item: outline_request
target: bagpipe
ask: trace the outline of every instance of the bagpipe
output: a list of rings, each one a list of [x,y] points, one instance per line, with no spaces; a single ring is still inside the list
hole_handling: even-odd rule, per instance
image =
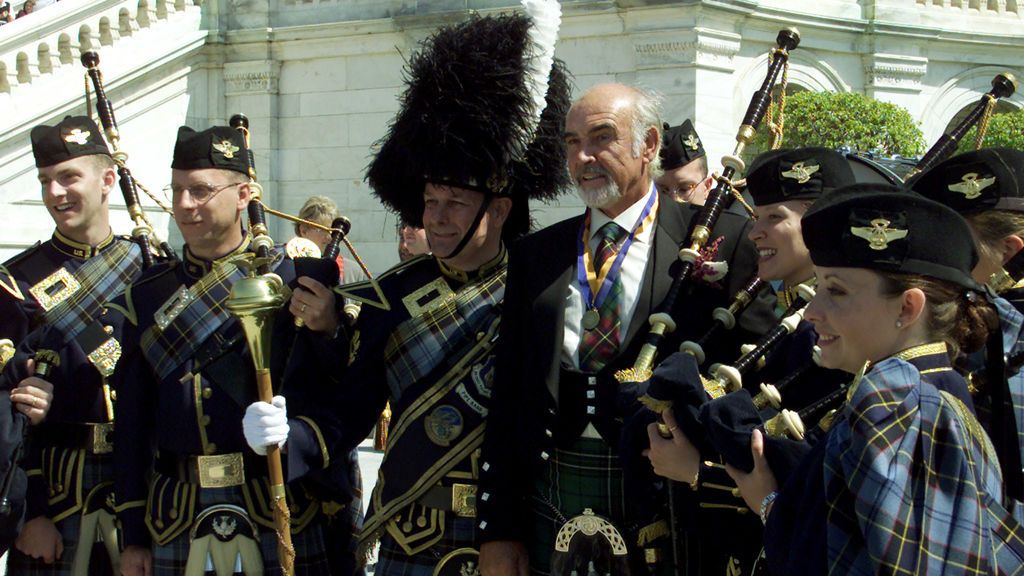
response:
[[[120,148],[120,134],[114,113],[113,105],[106,94],[102,74],[99,68],[99,54],[93,51],[87,51],[81,55],[81,61],[87,70],[87,75],[91,82],[96,95],[95,109],[99,117],[106,138],[111,148],[119,179],[119,185],[129,214],[135,225],[131,234],[133,240],[138,243],[142,251],[143,267],[148,268],[153,265],[154,244],[157,248],[156,253],[163,258],[172,260],[177,259],[174,251],[167,242],[156,237],[152,226],[146,217],[141,206],[138,190],[142,189],[167,212],[171,211],[143,186],[137,182],[126,165],[128,154]],[[87,85],[86,97],[88,110],[88,89]]]
[[[654,365],[667,334],[675,331],[677,307],[694,278],[702,250],[708,242],[719,218],[733,197],[738,195],[733,177],[744,170],[746,164],[740,157],[743,151],[754,139],[758,128],[770,109],[773,88],[788,63],[789,53],[799,45],[800,35],[796,29],[786,28],[777,33],[776,45],[771,51],[767,72],[761,85],[752,96],[736,135],[736,144],[732,154],[724,156],[722,173],[715,176],[717,184],[710,192],[688,239],[679,249],[679,265],[665,297],[648,319],[650,327],[646,338],[632,367],[616,372],[614,377],[619,383],[642,382],[650,379]],[[712,332],[695,344],[703,351],[703,346],[719,332],[730,329],[735,323],[735,314],[756,297],[763,284],[751,280],[729,307],[715,314]],[[669,531],[672,542],[671,552],[674,570],[678,573],[682,556],[679,546],[680,539],[677,523],[674,487],[668,482]],[[671,404],[656,404],[650,407],[658,414],[659,429],[663,435],[672,436],[661,419],[662,410],[671,409]]]

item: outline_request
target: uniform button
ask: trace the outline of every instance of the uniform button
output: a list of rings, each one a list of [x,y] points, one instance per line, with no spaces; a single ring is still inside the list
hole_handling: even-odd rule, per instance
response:
[[[56,490],[52,488],[50,488],[49,492],[49,496],[53,498],[56,494]]]
[[[586,397],[589,399],[593,399],[597,396],[595,390],[587,390],[586,393]]]
[[[549,408],[548,413],[553,416],[556,415],[556,410],[553,408]]]
[[[481,500],[484,501],[488,501],[489,499],[489,493],[487,492],[483,492],[481,495]]]
[[[545,435],[549,438],[551,438],[553,437],[553,433],[550,429],[546,429],[545,431]]]
[[[63,485],[58,483],[59,484],[56,484],[54,488],[57,494],[64,491],[64,489]]]
[[[206,447],[204,452],[208,455],[212,455],[212,454],[216,453],[217,447],[218,446],[214,443],[209,443]]]
[[[478,341],[483,339],[486,335],[485,333],[481,331],[476,334],[476,337]]]
[[[484,520],[479,523],[479,528],[482,530],[486,529],[487,525],[487,521]]]
[[[110,397],[112,401],[116,401],[117,399],[117,395],[116,390],[111,390],[110,393]]]
[[[211,387],[207,387],[202,390],[202,396],[205,400],[211,398],[213,392]]]
[[[596,414],[596,408],[593,406],[587,406],[586,409],[586,413],[590,415],[592,415]]]
[[[205,427],[210,425],[211,419],[209,415],[203,415],[200,420],[200,424]]]
[[[178,515],[178,513],[177,509],[171,509],[169,512],[169,517],[173,520],[177,519]]]
[[[487,471],[490,469],[490,465],[488,461],[487,463],[486,461],[482,464],[481,469],[486,472]]]
[[[112,335],[115,329],[111,326],[104,326],[104,332],[108,335]]]
[[[164,526],[164,524],[162,520],[158,518],[154,520],[154,523],[157,528],[162,530]]]
[[[588,376],[587,381],[589,386],[596,386],[597,382],[597,380],[596,376]]]
[[[546,452],[542,451],[540,455],[543,460],[548,460],[549,458],[549,454]]]

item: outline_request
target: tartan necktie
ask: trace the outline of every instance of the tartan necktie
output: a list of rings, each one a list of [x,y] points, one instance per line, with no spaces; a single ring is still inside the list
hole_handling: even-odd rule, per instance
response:
[[[583,331],[579,353],[581,370],[597,372],[616,354],[619,343],[620,318],[618,309],[622,299],[622,286],[619,274],[616,273],[610,290],[598,309],[600,319],[595,329]],[[601,271],[607,263],[614,259],[627,233],[625,229],[614,222],[608,222],[599,229],[597,233],[599,240],[594,263],[595,270]]]

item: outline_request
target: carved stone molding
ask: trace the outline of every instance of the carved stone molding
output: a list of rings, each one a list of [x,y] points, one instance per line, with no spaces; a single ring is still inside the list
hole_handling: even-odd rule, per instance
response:
[[[734,57],[740,50],[741,37],[736,34],[714,30],[698,28],[690,31],[675,33],[645,33],[634,37],[634,50],[638,69],[647,69],[671,67],[682,65],[693,65],[730,71],[734,69]]]
[[[224,67],[225,95],[229,96],[263,94],[276,94],[279,89],[281,62],[277,61],[267,60],[265,61],[255,61],[226,63]]]
[[[888,91],[920,92],[922,88],[922,80],[927,72],[928,58],[895,55],[875,54],[865,56],[865,67],[866,83],[869,88]]]

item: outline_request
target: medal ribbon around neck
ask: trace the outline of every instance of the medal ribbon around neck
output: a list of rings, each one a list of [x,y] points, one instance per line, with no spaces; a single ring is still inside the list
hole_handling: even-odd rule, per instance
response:
[[[587,247],[587,240],[590,236],[591,209],[588,209],[582,225],[577,245],[577,278],[582,298],[588,311],[600,309],[601,305],[609,293],[618,275],[625,257],[634,240],[638,234],[653,222],[658,201],[658,194],[649,192],[649,198],[642,212],[633,226],[631,231],[614,258],[605,261],[600,271],[595,270],[591,252]]]

